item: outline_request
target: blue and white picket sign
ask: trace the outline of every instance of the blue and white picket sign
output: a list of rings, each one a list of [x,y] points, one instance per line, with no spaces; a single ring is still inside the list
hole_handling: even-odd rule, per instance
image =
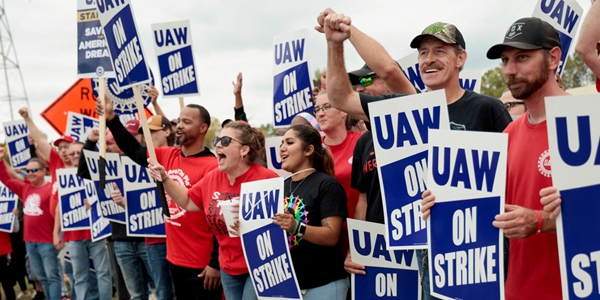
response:
[[[426,190],[427,157],[428,129],[449,129],[449,120],[444,90],[439,90],[421,94],[408,96],[369,103],[370,120],[373,131],[373,139],[376,156],[382,194],[386,232],[387,247],[392,250],[403,249],[421,249],[427,247],[426,222],[422,220],[420,211],[421,193]]]
[[[24,120],[18,120],[16,121],[3,122],[4,131],[6,138],[6,143],[9,153],[11,166],[15,169],[25,168],[31,157],[30,150],[30,146],[28,138],[29,131]]]
[[[151,178],[147,168],[140,166],[128,157],[121,157],[121,163],[123,168],[122,172],[124,180],[124,189],[122,192],[126,201],[125,209],[127,224],[127,236],[153,237],[166,237],[163,212],[155,180]]]
[[[504,299],[503,231],[491,225],[497,215],[504,212],[508,134],[467,131],[429,130],[429,142],[427,186],[436,197],[436,203],[432,208],[428,221],[429,267],[431,294],[442,299]]]
[[[152,29],[154,41],[154,48],[157,56],[163,95],[165,97],[178,97],[199,95],[199,83],[197,79],[197,70],[194,63],[194,59],[192,47],[192,35],[189,20],[172,22],[156,24],[152,24]]]
[[[396,61],[402,68],[405,75],[412,85],[423,92],[427,92],[427,89],[421,77],[418,59],[418,52],[416,51]],[[461,88],[478,93],[480,94],[482,77],[483,72],[480,70],[462,70],[459,75],[459,83]]]
[[[84,204],[84,200],[86,197],[85,190],[84,179],[77,175],[77,168],[69,168],[65,169],[60,169],[56,170],[58,186],[59,203],[61,212],[61,231],[69,231],[85,229],[89,229],[90,225],[88,211]]]
[[[13,231],[13,226],[14,214],[12,213],[17,204],[18,196],[9,189],[0,181],[0,231],[9,233]]]
[[[111,77],[115,76],[106,43],[103,30],[100,23],[96,6],[93,1],[87,0],[77,0],[77,7],[78,65],[77,73],[79,78]]]
[[[304,29],[280,35],[274,37],[274,58],[273,73],[274,77],[273,94],[274,116],[274,127],[285,127],[290,125],[293,118],[300,112],[311,112],[314,108],[312,101],[312,92],[313,84],[311,78],[309,65],[308,48],[306,44],[308,30]]]
[[[154,78],[152,73],[150,70],[151,80],[149,83],[138,85],[137,87],[127,88],[120,88],[115,78],[107,78],[105,90],[106,94],[113,103],[115,112],[124,124],[128,119],[135,118],[135,115],[138,111],[137,107],[135,103],[133,88],[138,88],[142,97],[144,107],[146,107],[150,104],[152,99],[148,94],[151,85],[154,85]],[[92,80],[92,85],[94,96],[98,98],[100,80],[96,78]]]
[[[560,63],[558,67],[557,72],[561,75],[566,62],[570,49],[581,23],[583,22],[583,8],[578,4],[577,0],[538,0],[533,12],[532,17],[536,17],[549,23],[557,30],[562,44],[562,55]],[[512,31],[517,32],[520,30],[519,26],[512,26],[507,32],[507,34]]]
[[[67,124],[66,129],[64,135],[71,136],[74,140],[84,142],[87,138],[92,128],[99,126],[99,120],[95,118],[86,115],[75,113],[69,110],[67,118]]]
[[[91,208],[89,214],[89,218],[92,241],[93,242],[103,239],[112,235],[111,228],[109,220],[102,216],[102,208],[98,200],[98,196],[96,188],[96,185],[92,180],[84,180],[85,188],[86,198]]]
[[[150,82],[151,77],[146,58],[143,52],[141,42],[136,24],[132,7],[130,0],[122,0],[118,1],[108,0],[95,0],[105,37],[114,71],[117,84],[122,89],[145,83]]]
[[[556,220],[556,226],[562,282],[563,299],[600,299],[599,273],[600,235],[596,229],[599,221],[598,216],[600,209],[600,157],[600,95],[590,95],[551,97],[546,99],[546,111],[553,184],[559,191],[562,199],[561,212]]]
[[[282,137],[270,137],[265,139],[266,158],[267,162],[267,167],[277,173],[281,177],[287,177],[291,175],[291,173],[286,171],[282,169],[282,162],[279,150],[282,142]]]
[[[241,239],[244,255],[255,290],[259,299],[302,299],[296,276],[291,259],[286,233],[270,219],[277,213],[283,213],[283,200],[284,194],[283,178],[279,177],[251,182],[243,183],[241,187],[239,214]]]
[[[351,256],[353,262],[365,266],[366,275],[351,275],[352,285],[352,299],[417,299],[421,299],[419,275],[416,250],[390,250],[386,247],[385,234],[385,225],[381,224],[357,220],[348,218],[347,221]]]
[[[112,199],[111,193],[113,190],[113,183],[116,183],[120,191],[124,191],[122,169],[119,154],[115,153],[106,153],[106,180],[105,189],[101,190],[99,188],[99,153],[83,149],[89,172],[98,192],[97,195],[100,205],[102,214],[103,217],[111,221],[119,223],[126,224],[125,209],[115,203]]]

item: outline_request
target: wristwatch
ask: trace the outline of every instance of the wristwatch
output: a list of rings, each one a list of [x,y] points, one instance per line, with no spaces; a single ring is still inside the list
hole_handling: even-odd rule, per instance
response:
[[[297,234],[296,235],[297,237],[301,237],[305,234],[306,230],[306,225],[304,223],[300,222]]]

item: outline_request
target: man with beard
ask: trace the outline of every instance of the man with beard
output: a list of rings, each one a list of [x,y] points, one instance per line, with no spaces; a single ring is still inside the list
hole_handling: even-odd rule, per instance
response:
[[[166,195],[171,217],[165,220],[165,224],[167,240],[167,258],[174,285],[175,295],[178,299],[221,299],[220,274],[217,254],[219,249],[211,229],[208,224],[204,212],[189,212],[181,208]],[[189,104],[181,110],[175,134],[176,142],[181,148],[166,146],[155,148],[158,163],[164,166],[171,179],[188,188],[197,182],[208,172],[217,167],[217,160],[213,153],[204,147],[204,139],[210,124],[210,115],[204,107],[194,104]],[[147,150],[128,133],[115,115],[112,102],[106,96],[104,111],[98,103],[96,111],[99,115],[106,114],[107,125],[113,134],[116,142],[125,154],[137,163],[145,167],[147,166]]]
[[[511,239],[508,264],[508,274],[505,286],[506,299],[562,299],[557,238],[555,232],[555,222],[543,208],[539,198],[555,193],[557,189],[549,188],[552,184],[544,98],[551,96],[569,95],[560,88],[554,77],[560,62],[562,45],[558,33],[550,24],[537,18],[522,18],[513,23],[507,31],[503,43],[491,47],[487,53],[489,59],[501,59],[503,73],[508,87],[515,98],[523,100],[528,108],[527,113],[508,126],[504,132],[509,134],[505,213],[496,216],[493,226],[504,229],[504,236]]]
[[[466,44],[460,31],[452,24],[436,22],[424,29],[422,33],[413,39],[410,46],[418,50],[419,67],[423,82],[429,91],[444,89],[448,108],[451,129],[494,132],[502,132],[512,120],[505,107],[496,99],[462,89],[459,82],[459,74],[467,59]],[[343,42],[348,39],[366,63],[385,83],[392,92],[401,92],[406,89],[405,85],[408,81],[390,56],[380,44],[353,26],[349,17],[342,14],[337,14],[328,8],[318,16],[316,30],[325,34],[327,40],[328,52],[327,78],[330,104],[339,109],[369,122],[368,102],[402,96],[397,94],[374,96],[354,92],[347,78],[343,56]],[[427,250],[417,255],[422,281],[424,299],[433,299],[430,294],[427,255]]]

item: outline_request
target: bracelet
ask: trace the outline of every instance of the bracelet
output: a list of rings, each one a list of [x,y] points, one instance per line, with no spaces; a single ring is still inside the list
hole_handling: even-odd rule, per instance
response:
[[[539,234],[541,232],[543,223],[541,213],[539,210],[535,210],[535,211],[537,218],[537,229],[536,234]]]
[[[295,220],[295,225],[293,230],[290,234],[291,236],[292,234],[292,236],[297,234],[298,232],[300,222],[297,220]]]

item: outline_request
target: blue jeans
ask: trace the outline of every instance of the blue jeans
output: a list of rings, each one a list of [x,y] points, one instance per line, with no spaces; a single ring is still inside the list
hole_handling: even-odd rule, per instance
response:
[[[230,275],[222,270],[220,272],[223,289],[225,296],[227,300],[258,300],[257,295],[253,286],[251,278],[249,274],[235,275]]]
[[[31,270],[35,274],[35,278],[41,282],[45,296],[49,300],[60,300],[61,296],[61,278],[59,274],[59,259],[57,258],[58,252],[52,243],[27,242],[26,244],[27,252],[29,256]]]
[[[142,299],[147,300],[148,299],[147,288],[144,279],[142,264],[145,264],[146,268],[149,269],[147,259],[146,247],[144,241],[114,241],[114,247],[117,260],[123,274],[125,284],[132,300]]]
[[[64,295],[69,295],[70,293],[71,298],[76,300],[75,286],[74,285],[75,281],[73,273],[73,268],[71,262],[64,260],[60,260],[61,266],[59,266],[59,274],[61,275],[61,279],[63,273],[67,275],[71,284],[70,286],[70,290],[67,290],[67,288],[66,284],[64,280],[61,280],[61,294]]]
[[[416,250],[417,255],[417,259],[421,281],[422,289],[422,300],[440,300],[440,299],[431,295],[430,288],[430,279],[428,261],[428,252],[426,248],[422,250]]]
[[[69,241],[68,245],[73,267],[73,271],[75,279],[75,290],[78,300],[96,299],[105,300],[112,300],[112,278],[106,244],[106,240],[101,240],[93,243],[89,240]],[[95,276],[90,270],[89,256],[93,261],[94,268],[96,272]],[[95,286],[90,286],[92,277],[96,278]]]
[[[166,257],[166,244],[156,244],[147,246],[147,254],[149,269],[153,281],[155,285],[155,288],[158,300],[170,300],[174,298],[173,285],[172,279],[169,270],[169,266]]]
[[[349,287],[349,283],[348,278],[343,278],[329,283],[325,285],[315,288],[307,289],[305,294],[303,296],[303,300],[318,300],[322,299],[333,300],[346,300],[347,294]]]

